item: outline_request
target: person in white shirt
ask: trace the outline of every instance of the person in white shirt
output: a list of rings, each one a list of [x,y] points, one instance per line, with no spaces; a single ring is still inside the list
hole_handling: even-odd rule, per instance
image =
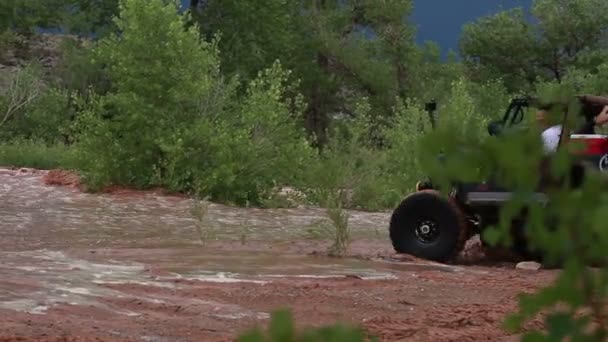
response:
[[[540,108],[536,116],[537,121],[544,129],[541,135],[545,153],[552,153],[556,151],[558,147],[560,138],[562,131],[562,125],[560,124],[551,125],[547,117],[546,108]],[[608,106],[604,106],[602,111],[591,121],[586,123],[579,133],[584,134],[592,134],[593,130],[593,126],[598,125],[600,126],[608,123]]]

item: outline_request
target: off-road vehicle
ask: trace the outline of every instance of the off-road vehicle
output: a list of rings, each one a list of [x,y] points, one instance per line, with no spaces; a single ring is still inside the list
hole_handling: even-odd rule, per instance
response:
[[[474,235],[482,233],[485,228],[498,223],[501,208],[511,197],[513,192],[492,182],[466,183],[452,182],[448,190],[441,192],[431,179],[416,184],[416,191],[405,198],[393,211],[389,226],[390,239],[396,252],[409,254],[421,258],[442,262],[453,260],[462,249],[466,241]],[[580,112],[574,114],[583,119],[586,128],[582,130],[568,128],[568,116],[573,114],[567,110],[563,110],[562,132],[569,132],[560,136],[559,148],[569,141],[579,141],[584,143],[586,148],[577,158],[571,171],[571,185],[575,186],[580,183],[589,168],[602,171],[608,170],[608,136],[595,133],[592,121],[608,103],[608,97],[582,95],[576,97],[580,104]],[[544,108],[555,104],[544,104],[536,98],[524,97],[512,100],[502,119],[493,122],[488,125],[488,134],[509,138],[505,133],[511,129],[522,128],[527,108]],[[525,236],[525,214],[513,221],[512,234],[515,242],[511,248],[529,258],[539,257],[527,248]],[[547,181],[541,166],[540,182],[534,195],[537,201],[547,202],[547,197],[544,192]],[[432,105],[426,109],[436,107]]]

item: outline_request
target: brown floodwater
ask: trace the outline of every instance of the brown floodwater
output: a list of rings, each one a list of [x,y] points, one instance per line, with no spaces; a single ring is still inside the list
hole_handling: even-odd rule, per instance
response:
[[[362,279],[393,279],[393,270],[407,267],[402,264],[347,258],[334,258],[310,253],[325,251],[329,243],[328,237],[318,234],[325,219],[324,210],[317,208],[278,209],[238,208],[209,203],[207,214],[201,222],[193,217],[193,202],[189,199],[146,193],[124,195],[83,193],[74,188],[45,185],[42,180],[43,171],[2,169],[0,173],[1,195],[0,209],[2,241],[0,270],[4,276],[0,283],[0,308],[13,309],[36,313],[42,312],[55,303],[92,303],[95,296],[114,294],[102,285],[124,283],[171,286],[170,280],[180,279],[219,282],[245,282],[264,283],[276,278],[292,277],[299,278],[356,277]],[[378,247],[378,252],[386,251],[388,214],[350,211],[349,216],[353,239],[376,239],[367,249]],[[411,269],[427,269],[432,266],[410,264]],[[300,241],[311,241],[302,247],[297,246]],[[153,271],[146,265],[154,264]]]
[[[203,240],[236,241],[286,241],[316,237],[315,233],[321,231],[321,223],[327,220],[323,209],[315,208],[281,209],[245,209],[210,203],[208,214],[201,223],[192,214],[193,202],[187,199],[146,193],[133,195],[95,194],[82,193],[74,188],[46,186],[41,180],[42,171],[0,170],[0,224],[7,247],[14,250],[79,248],[136,247],[148,248],[171,247],[187,247],[201,244],[201,235],[196,224],[201,224],[204,233],[210,235]],[[388,222],[388,213],[372,213],[351,211],[349,221],[353,238],[368,237],[387,237],[386,230]]]
[[[209,205],[207,214],[201,222],[192,215],[193,202],[181,197],[160,195],[154,192],[129,191],[88,195],[71,186],[49,186],[44,183],[45,171],[0,169],[0,341],[230,341],[245,329],[268,322],[272,310],[288,307],[293,311],[298,324],[327,324],[339,320],[360,324],[383,341],[410,339],[425,341],[503,340],[510,336],[501,329],[502,317],[515,308],[519,291],[533,291],[553,279],[553,272],[522,273],[511,266],[486,267],[438,264],[395,255],[388,238],[389,211],[376,213],[348,211],[352,242],[344,258],[328,257],[327,252],[332,240],[322,229],[326,216],[324,210],[317,208],[269,209],[239,208],[216,204]]]

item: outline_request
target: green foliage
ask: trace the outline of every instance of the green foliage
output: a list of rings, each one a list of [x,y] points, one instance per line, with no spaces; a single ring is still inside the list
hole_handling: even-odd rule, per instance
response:
[[[106,0],[102,1],[90,0],[47,0],[43,1],[33,0],[3,0],[0,4],[0,31],[7,29],[13,30],[20,34],[31,35],[39,28],[52,29],[61,28],[69,33],[96,34],[103,35],[114,29],[111,19],[118,9],[118,0]]]
[[[167,176],[173,188],[182,190],[191,188],[201,193],[208,194],[215,200],[233,202],[239,204],[260,204],[263,199],[268,197],[275,186],[282,186],[296,183],[302,178],[305,167],[314,156],[312,149],[304,138],[304,132],[298,127],[296,117],[298,112],[292,112],[292,106],[284,100],[288,74],[277,63],[250,83],[245,97],[235,106],[218,118],[204,117],[199,120],[172,144],[165,145],[168,158]],[[225,101],[234,101],[232,97]]]
[[[196,26],[183,30],[188,18],[177,14],[173,6],[139,0],[129,0],[120,2],[121,14],[116,23],[121,31],[121,37],[112,35],[102,40],[95,50],[96,62],[107,66],[111,87],[108,93],[92,97],[79,116],[77,145],[86,179],[93,189],[109,183],[115,183],[139,186],[165,185],[173,190],[206,194],[213,200],[240,204],[259,203],[274,187],[295,182],[313,153],[298,125],[302,105],[298,99],[289,101],[285,93],[290,91],[289,74],[277,62],[249,83],[243,96],[237,97],[236,84],[220,77],[216,42],[200,42]],[[124,134],[137,129],[138,134]]]
[[[105,0],[101,1],[95,0],[66,0],[70,3],[62,14],[62,23],[67,32],[87,35],[91,34],[95,34],[99,36],[104,36],[116,29],[112,19],[118,12],[118,6],[119,0]]]
[[[68,0],[48,0],[44,1],[32,0],[3,0],[0,4],[0,30],[11,29],[23,34],[33,34],[35,27],[43,27],[47,28],[57,26],[61,21],[62,11],[65,10]]]
[[[343,125],[337,126],[326,148],[321,152],[320,157],[309,169],[309,179],[305,182],[307,197],[315,203],[321,204],[328,194],[345,189],[350,189],[350,196],[343,196],[342,206],[371,210],[392,208],[401,201],[404,195],[414,190],[415,183],[426,176],[423,161],[430,159],[434,160],[443,148],[455,148],[454,144],[448,144],[444,147],[432,144],[436,149],[420,154],[420,143],[427,143],[423,138],[432,131],[430,116],[416,100],[410,99],[402,101],[395,107],[390,120],[378,123],[370,113],[371,109],[365,98],[359,102],[356,119],[346,120]],[[483,113],[483,98],[474,98],[470,89],[474,88],[470,82],[460,79],[451,84],[444,101],[439,103],[437,115],[437,130],[451,132],[467,143],[476,143],[482,141],[487,135],[487,125],[490,115]],[[490,84],[480,89],[475,88],[478,93],[506,96]],[[495,108],[506,108],[505,103],[501,106],[496,98],[492,98]],[[377,141],[381,141],[383,147],[377,148]],[[496,118],[496,112],[491,117]]]
[[[555,283],[537,293],[521,296],[520,311],[509,318],[506,323],[507,328],[517,331],[525,321],[544,311],[548,330],[545,334],[533,331],[526,335],[525,340],[560,340],[566,336],[579,340],[602,341],[606,338],[605,309],[607,281],[606,269],[592,270],[586,266],[608,261],[603,251],[608,245],[605,226],[608,184],[603,174],[589,170],[582,186],[574,189],[566,179],[574,162],[574,145],[565,145],[554,155],[545,155],[542,150],[538,129],[532,127],[528,130],[515,132],[506,136],[478,141],[466,139],[453,130],[439,130],[424,137],[423,151],[434,151],[439,145],[448,157],[440,163],[430,159],[426,165],[433,180],[446,186],[455,181],[493,181],[514,191],[514,197],[502,210],[499,224],[487,231],[486,238],[491,243],[503,243],[510,245],[516,242],[510,232],[513,218],[520,217],[523,209],[527,210],[525,231],[529,250],[542,256],[545,264],[550,265],[563,264],[564,269]],[[539,94],[545,101],[572,100],[573,89],[564,88]],[[549,199],[546,206],[533,196],[541,179],[541,175],[546,184],[542,189]],[[569,102],[569,117],[574,118],[579,108],[575,103]],[[543,160],[547,163],[546,173],[540,173]],[[591,321],[599,325],[589,331]],[[559,115],[560,111],[556,110],[552,115]]]
[[[2,133],[8,140],[16,138],[24,138],[37,140],[52,144],[69,142],[69,138],[72,134],[71,129],[71,116],[73,115],[67,107],[69,97],[66,92],[59,89],[51,88],[45,91],[30,105],[26,109],[23,115],[20,115],[7,125]]]
[[[8,77],[6,89],[1,90],[2,100],[0,103],[0,129],[6,130],[8,126],[14,121],[22,118],[31,107],[40,97],[44,90],[43,83],[40,74],[40,70],[38,65],[34,63],[30,63],[23,68],[13,71]]]
[[[407,54],[412,56],[413,64],[417,67],[412,69],[410,78],[412,82],[415,82],[408,93],[408,97],[421,99],[424,101],[436,100],[440,103],[444,103],[451,88],[451,83],[464,75],[464,69],[462,63],[457,61],[452,50],[446,60],[442,62],[440,54],[440,48],[435,42],[426,42],[423,46]]]
[[[521,8],[514,9],[479,19],[476,22],[464,25],[460,43],[460,50],[466,61],[471,79],[484,80],[502,78],[510,91],[529,90],[538,79],[561,81],[572,67],[590,71],[606,60],[606,31],[608,24],[604,19],[608,14],[608,4],[601,0],[535,0],[531,13],[538,21],[537,25],[532,23]]]
[[[369,97],[373,116],[390,115],[396,96],[406,97],[416,83],[412,76],[414,69],[410,52],[414,51],[413,30],[409,24],[401,19],[409,15],[412,9],[411,1],[348,1],[338,5],[334,2],[314,2],[298,0],[271,1],[268,5],[262,7],[255,1],[207,1],[200,11],[195,11],[204,33],[208,37],[217,32],[221,33],[220,46],[224,74],[231,75],[236,72],[247,82],[261,69],[278,60],[300,80],[298,92],[303,95],[307,105],[304,114],[306,127],[319,145],[328,144],[327,131],[338,113],[354,114],[358,97]],[[373,40],[366,39],[360,27],[367,25],[377,38]]]
[[[429,115],[424,108],[411,100],[399,104],[396,108],[394,120],[386,131],[386,135],[388,148],[384,151],[382,173],[379,177],[382,181],[382,194],[381,207],[392,208],[402,200],[404,195],[414,190],[415,183],[425,177],[418,153],[421,138],[431,131],[431,121]]]
[[[245,0],[212,0],[206,1],[197,8],[192,9],[193,14],[200,26],[203,34],[207,39],[211,39],[218,33],[221,37],[219,45],[223,73],[230,75],[237,73],[246,80],[255,78],[259,70],[270,67],[277,58],[281,57],[284,64],[288,64],[293,49],[298,43],[294,32],[295,28],[294,22],[297,8],[297,1],[291,0],[274,0],[266,1],[262,7],[257,1]]]
[[[158,184],[164,156],[161,146],[165,138],[186,127],[199,115],[217,80],[217,53],[213,44],[201,42],[195,28],[183,30],[187,19],[176,14],[175,4],[164,4],[160,1],[126,0],[120,2],[120,15],[115,22],[121,34],[103,38],[95,49],[95,62],[106,66],[112,85],[110,91],[91,103],[91,111],[85,111],[80,120],[81,135],[78,142],[82,156],[100,151],[97,161],[89,161],[83,171],[92,180],[103,174],[106,181],[143,186]],[[137,129],[141,135],[123,134]],[[100,179],[94,183],[103,183]]]
[[[469,69],[468,75],[474,79],[484,80],[495,79],[499,77],[505,77],[505,83],[512,89],[518,89],[525,88],[529,79],[534,79],[536,73],[534,61],[534,50],[535,46],[534,29],[526,19],[522,9],[518,8],[512,10],[501,12],[492,16],[479,18],[475,23],[464,24],[459,48]]]
[[[296,330],[291,313],[285,310],[274,312],[271,316],[271,320],[267,331],[256,328],[242,334],[238,338],[238,342],[306,342],[310,341],[329,342],[362,342],[366,340],[366,336],[362,329],[342,324],[338,324],[331,326],[327,326],[315,328],[308,328],[301,331]]]
[[[73,155],[71,150],[60,144],[52,145],[48,145],[43,142],[33,140],[17,139],[8,143],[0,143],[0,165],[7,167],[26,167],[45,170],[58,168],[67,169],[77,169],[77,163]]]
[[[71,39],[66,37],[62,40],[59,51],[57,51],[59,56],[57,64],[53,71],[53,78],[50,85],[64,90],[71,94],[75,94],[79,96],[86,96],[91,90],[98,94],[104,94],[108,92],[110,88],[110,76],[107,69],[102,63],[96,62],[94,46],[90,41],[83,40]]]

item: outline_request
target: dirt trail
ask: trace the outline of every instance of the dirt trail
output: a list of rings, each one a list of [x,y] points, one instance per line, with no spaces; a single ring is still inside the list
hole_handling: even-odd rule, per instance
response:
[[[398,260],[392,253],[386,230],[389,213],[350,212],[354,240],[349,257],[340,259],[323,256],[329,241],[313,237],[310,233],[324,216],[323,210],[314,208],[270,210],[242,209],[213,204],[202,228],[214,232],[203,247],[191,212],[191,201],[177,196],[164,196],[156,192],[115,192],[107,194],[85,194],[77,189],[77,180],[72,180],[72,186],[56,186],[44,184],[45,171],[0,169],[0,228],[3,237],[0,243],[0,341],[230,341],[247,328],[267,323],[270,312],[282,308],[291,308],[299,325],[322,325],[342,321],[361,325],[385,341],[496,341],[514,339],[500,328],[505,315],[516,308],[518,292],[531,292],[549,283],[556,275],[555,271],[530,272],[517,270],[509,263],[491,266],[439,265],[425,262]]]

